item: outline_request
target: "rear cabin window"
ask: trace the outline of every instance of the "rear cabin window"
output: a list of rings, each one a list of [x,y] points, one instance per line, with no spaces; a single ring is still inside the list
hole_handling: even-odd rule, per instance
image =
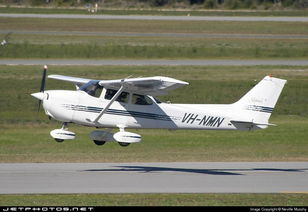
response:
[[[144,95],[134,94],[132,96],[132,104],[141,105],[151,105],[153,104],[152,100],[148,97]]]

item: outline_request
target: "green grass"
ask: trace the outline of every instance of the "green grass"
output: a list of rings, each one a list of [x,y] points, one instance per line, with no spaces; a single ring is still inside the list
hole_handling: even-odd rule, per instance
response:
[[[209,40],[200,45],[196,41],[188,43],[184,43],[179,40],[170,44],[161,44],[161,42],[153,43],[149,43],[145,45],[134,45],[133,42],[136,42],[136,38],[132,38],[130,43],[120,44],[114,41],[108,43],[102,44],[98,42],[78,44],[67,44],[63,43],[55,44],[34,44],[26,41],[22,43],[12,43],[0,51],[0,58],[89,58],[93,59],[110,58],[115,58],[119,59],[128,58],[138,58],[151,59],[160,58],[164,59],[169,58],[177,59],[182,58],[199,59],[222,58],[252,59],[253,58],[261,59],[280,58],[295,58],[299,59],[307,58],[308,54],[308,50],[307,41],[302,40],[298,41],[291,41],[287,40],[275,42],[271,41],[262,41],[262,40],[246,42],[240,42],[237,40],[228,39],[222,43],[222,40],[212,42]]]
[[[96,32],[133,32],[156,33],[166,33],[170,32],[177,33],[228,33],[251,34],[306,34],[307,36],[308,31],[307,27],[308,23],[306,22],[244,22],[228,21],[224,22],[218,21],[190,21],[184,22],[180,21],[152,20],[103,20],[95,19],[90,21],[86,19],[60,19],[50,19],[28,18],[14,18],[0,17],[0,28],[3,30],[25,30],[48,31],[73,31]]]
[[[159,75],[168,76],[187,81],[191,84],[173,92],[166,96],[161,96],[161,100],[177,103],[230,103],[236,101],[258,81],[268,73],[289,80],[278,103],[270,122],[279,125],[265,130],[252,132],[206,131],[197,131],[181,130],[177,131],[157,130],[131,130],[143,136],[143,142],[124,148],[115,143],[108,143],[101,147],[94,145],[87,135],[94,129],[70,124],[69,129],[77,133],[77,139],[58,144],[49,135],[50,130],[61,127],[59,122],[49,121],[42,111],[37,113],[37,101],[28,94],[38,91],[41,75],[41,66],[0,66],[0,80],[4,83],[0,83],[0,118],[0,162],[127,162],[146,161],[150,162],[161,161],[307,161],[308,146],[307,140],[308,115],[307,104],[308,82],[308,71],[307,67],[216,67],[145,67],[101,66],[89,67],[77,66],[73,67],[61,66],[49,66],[49,74],[59,74],[98,79],[116,79],[131,76],[150,76]],[[47,80],[46,89],[75,89],[71,83],[65,83],[55,80]]]
[[[60,21],[56,19],[10,18],[0,18],[0,29],[11,32],[8,45],[0,47],[0,58],[119,58],[201,58],[205,59],[212,58],[235,58],[240,59],[263,58],[285,58],[289,59],[296,58],[307,58],[308,54],[308,50],[307,39],[285,39],[273,38],[269,39],[237,38],[228,38],[228,34],[243,34],[243,36],[256,34],[287,35],[308,35],[308,23],[268,22],[215,22],[199,21],[185,22],[185,26],[181,21],[155,21],[133,20],[78,20],[64,19]],[[193,36],[174,36],[176,37],[154,35],[149,37],[141,33],[192,33],[198,35],[198,33],[215,34],[225,34],[226,38],[200,38]],[[118,36],[80,35],[64,35],[58,34],[52,35],[40,34],[41,31],[52,31],[63,32],[78,31],[85,32],[118,33]],[[34,31],[33,34],[22,34],[14,33],[14,31]],[[120,35],[122,32],[136,33],[136,36]],[[0,39],[4,39],[7,34],[3,33]]]
[[[7,125],[2,125],[0,144],[0,161],[3,162],[161,162],[184,161],[307,161],[308,150],[307,135],[308,119],[304,118],[285,116],[278,116],[271,121],[279,125],[263,131],[249,132],[209,131],[194,131],[184,130],[178,131],[156,130],[129,130],[138,133],[144,136],[142,142],[125,148],[121,147],[116,143],[108,143],[103,146],[98,147],[89,139],[88,134],[94,129],[72,125],[68,128],[77,133],[77,138],[72,141],[66,141],[62,143],[55,142],[49,135],[49,131],[60,127],[60,124],[23,124],[11,126]]]
[[[62,195],[55,194],[33,195],[0,195],[0,205],[11,206],[56,206],[60,205],[71,206],[307,206],[308,196],[307,194],[167,194],[162,194],[60,194]]]

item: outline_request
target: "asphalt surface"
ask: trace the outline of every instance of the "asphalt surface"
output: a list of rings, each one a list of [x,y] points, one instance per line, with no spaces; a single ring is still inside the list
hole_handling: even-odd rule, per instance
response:
[[[189,162],[178,162],[176,163],[54,163],[24,163],[0,164],[0,194],[19,194],[42,193],[308,193],[308,162]]]
[[[95,60],[89,59],[0,59],[0,65],[63,65],[93,65],[97,66],[106,65],[114,65],[137,66],[247,66],[266,65],[275,66],[279,65],[292,66],[308,66],[308,60],[285,60],[281,59],[273,60],[275,59],[263,60],[248,60],[214,59],[205,60],[195,59],[138,59],[99,59]]]
[[[308,17],[275,17],[267,16],[269,17],[249,16],[165,16],[143,15],[89,15],[67,14],[24,14],[4,13],[0,13],[0,17],[21,18],[43,18],[66,19],[90,19],[113,20],[155,20],[178,21],[227,21],[254,22],[258,21],[265,22],[308,22]]]
[[[292,34],[245,34],[223,33],[155,33],[125,32],[106,32],[90,31],[92,32],[86,31],[40,31],[18,30],[0,30],[0,34],[6,34],[10,33],[14,34],[31,35],[63,35],[86,36],[92,36],[115,37],[161,37],[192,38],[197,38],[218,39],[222,39],[226,38],[230,39],[308,39],[308,35]]]

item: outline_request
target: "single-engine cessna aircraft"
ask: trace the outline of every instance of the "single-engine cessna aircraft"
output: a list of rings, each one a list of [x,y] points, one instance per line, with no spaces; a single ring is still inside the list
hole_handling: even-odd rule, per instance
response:
[[[76,86],[76,90],[50,90],[44,91],[47,66],[45,66],[42,79],[40,92],[31,94],[35,98],[39,99],[39,107],[42,102],[46,115],[63,123],[61,129],[52,130],[50,134],[56,141],[61,142],[66,140],[75,138],[75,133],[67,130],[68,123],[73,123],[81,125],[99,128],[110,128],[105,131],[99,130],[95,130],[90,133],[90,138],[98,145],[102,145],[106,142],[117,142],[122,146],[126,146],[132,143],[140,142],[142,137],[138,134],[126,131],[131,128],[188,129],[211,130],[250,130],[263,129],[271,125],[268,121],[286,81],[286,80],[276,78],[269,76],[264,77],[260,82],[241,98],[237,102],[230,104],[171,104],[161,102],[154,97],[166,94],[170,91],[189,84],[186,82],[167,77],[158,76],[150,77],[131,78],[114,80],[97,80],[80,78],[60,75],[49,75],[48,78],[70,82]],[[118,128],[119,132],[115,133],[111,133],[112,128]]]

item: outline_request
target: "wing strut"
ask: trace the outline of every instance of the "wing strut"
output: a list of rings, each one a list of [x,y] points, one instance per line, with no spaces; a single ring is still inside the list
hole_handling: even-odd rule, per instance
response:
[[[110,107],[112,104],[118,97],[123,90],[124,88],[124,84],[123,82],[125,81],[122,81],[122,84],[120,88],[112,98],[108,104],[106,106],[93,121],[94,122],[98,122],[98,121],[102,116]]]

